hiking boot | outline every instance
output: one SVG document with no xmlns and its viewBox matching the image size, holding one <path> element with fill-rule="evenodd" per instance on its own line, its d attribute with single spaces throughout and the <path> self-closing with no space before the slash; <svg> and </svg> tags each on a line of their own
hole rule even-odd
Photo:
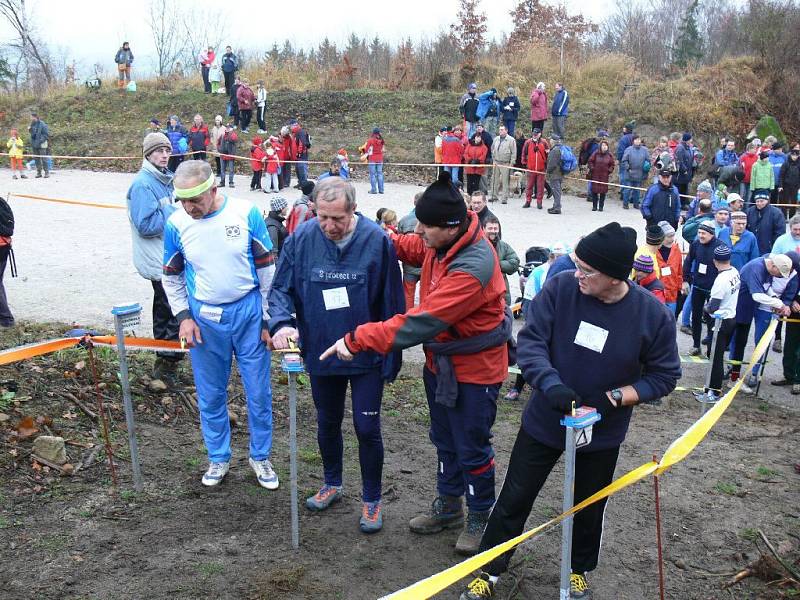
<svg viewBox="0 0 800 600">
<path fill-rule="evenodd" d="M 491 582 L 487 573 L 481 572 L 479 576 L 469 583 L 466 590 L 460 595 L 459 600 L 485 600 L 493 597 L 493 592 L 494 584 Z"/>
<path fill-rule="evenodd" d="M 249 465 L 253 470 L 257 477 L 258 482 L 260 486 L 273 491 L 279 487 L 279 480 L 277 475 L 275 472 L 271 463 L 268 459 L 256 460 L 251 457 L 249 460 Z"/>
<path fill-rule="evenodd" d="M 771 385 L 776 386 L 788 386 L 793 385 L 793 382 L 784 378 L 779 380 L 773 381 L 772 380 Z"/>
<path fill-rule="evenodd" d="M 471 556 L 477 553 L 479 548 L 480 542 L 488 521 L 489 515 L 489 510 L 481 512 L 469 511 L 464 528 L 457 540 L 455 547 L 456 552 L 466 556 Z"/>
<path fill-rule="evenodd" d="M 556 208 L 550 208 L 546 211 L 550 214 L 561 214 L 561 210 Z"/>
<path fill-rule="evenodd" d="M 700 348 L 696 347 L 692 347 L 688 354 L 690 355 L 688 356 L 701 356 L 701 352 Z"/>
<path fill-rule="evenodd" d="M 375 502 L 364 502 L 362 506 L 362 513 L 359 524 L 361 531 L 366 534 L 375 533 L 382 529 L 382 509 L 380 500 Z"/>
<path fill-rule="evenodd" d="M 230 462 L 211 462 L 206 472 L 201 479 L 203 485 L 210 487 L 216 486 L 221 482 L 229 470 Z"/>
<path fill-rule="evenodd" d="M 522 207 L 523 208 L 529 208 L 531 207 L 531 203 L 529 202 L 525 202 Z"/>
<path fill-rule="evenodd" d="M 217 186 L 223 188 L 225 187 L 225 182 L 223 181 Z"/>
<path fill-rule="evenodd" d="M 419 515 L 413 518 L 409 522 L 409 526 L 412 532 L 428 535 L 438 533 L 446 529 L 458 527 L 462 525 L 464 516 L 461 498 L 449 496 L 437 496 L 432 503 L 429 514 Z"/>
<path fill-rule="evenodd" d="M 37 173 L 35 177 L 36 178 L 41 178 L 42 176 L 42 174 L 41 173 Z"/>
<path fill-rule="evenodd" d="M 504 398 L 504 400 L 509 401 L 516 401 L 519 399 L 520 393 L 518 390 L 514 389 L 508 391 Z"/>
<path fill-rule="evenodd" d="M 680 328 L 680 332 L 688 335 L 692 335 L 693 334 L 692 329 L 688 326 L 682 325 Z"/>
<path fill-rule="evenodd" d="M 28 178 L 26 174 L 22 173 L 20 175 L 21 180 L 22 179 L 26 179 Z"/>
<path fill-rule="evenodd" d="M 781 340 L 776 338 L 773 342 L 772 347 L 772 351 L 776 353 L 781 353 L 782 351 L 782 342 Z"/>
<path fill-rule="evenodd" d="M 321 511 L 326 509 L 334 503 L 341 500 L 342 486 L 330 486 L 326 484 L 313 496 L 307 498 L 306 505 L 309 510 L 316 511 Z"/>
<path fill-rule="evenodd" d="M 627 204 L 623 204 L 622 208 L 626 210 L 630 209 L 629 208 L 629 205 Z"/>
<path fill-rule="evenodd" d="M 792 385 L 791 392 L 792 395 L 800 395 L 800 384 L 796 383 Z"/>
<path fill-rule="evenodd" d="M 178 382 L 178 362 L 160 357 L 156 357 L 152 374 L 153 379 L 161 380 L 169 387 L 175 387 Z"/>
<path fill-rule="evenodd" d="M 585 574 L 572 573 L 570 576 L 570 599 L 591 600 L 593 597 L 593 593 L 586 579 Z"/>
<path fill-rule="evenodd" d="M 45 171 L 47 172 L 45 172 L 43 177 L 45 178 L 49 178 L 49 172 Z"/>
</svg>

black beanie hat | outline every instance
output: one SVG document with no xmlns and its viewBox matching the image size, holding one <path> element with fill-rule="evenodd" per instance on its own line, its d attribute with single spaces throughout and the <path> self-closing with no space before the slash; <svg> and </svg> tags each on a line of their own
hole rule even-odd
<svg viewBox="0 0 800 600">
<path fill-rule="evenodd" d="M 636 241 L 636 233 L 632 228 L 620 226 L 618 222 L 611 222 L 587 235 L 578 244 L 575 251 L 577 257 L 590 266 L 614 279 L 625 280 L 629 277 L 637 248 Z"/>
<path fill-rule="evenodd" d="M 436 182 L 430 185 L 423 193 L 416 205 L 415 212 L 418 221 L 428 226 L 449 227 L 459 226 L 467 219 L 467 209 L 462 194 L 452 185 L 449 172 L 443 171 Z"/>
<path fill-rule="evenodd" d="M 647 227 L 646 234 L 646 243 L 649 245 L 660 245 L 664 241 L 665 235 L 661 227 L 657 225 L 652 225 Z"/>
</svg>

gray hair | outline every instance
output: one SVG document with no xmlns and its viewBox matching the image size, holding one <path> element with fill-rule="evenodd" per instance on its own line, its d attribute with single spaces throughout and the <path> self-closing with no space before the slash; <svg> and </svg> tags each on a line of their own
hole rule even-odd
<svg viewBox="0 0 800 600">
<path fill-rule="evenodd" d="M 208 162 L 196 160 L 188 160 L 182 162 L 176 170 L 173 181 L 176 183 L 197 185 L 209 179 L 213 173 L 211 166 Z M 181 187 L 192 187 L 192 185 L 186 185 Z"/>
<path fill-rule="evenodd" d="M 544 90 L 545 88 L 545 83 L 540 81 L 540 82 L 537 83 L 536 88 L 536 89 L 540 90 Z"/>
<path fill-rule="evenodd" d="M 334 202 L 342 198 L 345 198 L 345 211 L 353 213 L 356 207 L 356 195 L 355 188 L 347 181 L 339 177 L 327 177 L 317 184 L 314 189 L 312 196 L 313 202 L 318 205 L 321 202 Z"/>
<path fill-rule="evenodd" d="M 788 223 L 790 228 L 794 225 L 800 224 L 800 213 L 797 213 L 790 218 Z"/>
</svg>

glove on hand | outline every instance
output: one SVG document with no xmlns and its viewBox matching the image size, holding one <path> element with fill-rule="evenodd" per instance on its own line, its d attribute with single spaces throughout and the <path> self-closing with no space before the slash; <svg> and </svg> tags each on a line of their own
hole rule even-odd
<svg viewBox="0 0 800 600">
<path fill-rule="evenodd" d="M 581 403 L 581 398 L 577 395 L 575 391 L 563 384 L 558 384 L 548 389 L 545 393 L 545 397 L 552 408 L 562 413 L 567 413 L 571 411 L 573 400 L 577 408 Z"/>
</svg>

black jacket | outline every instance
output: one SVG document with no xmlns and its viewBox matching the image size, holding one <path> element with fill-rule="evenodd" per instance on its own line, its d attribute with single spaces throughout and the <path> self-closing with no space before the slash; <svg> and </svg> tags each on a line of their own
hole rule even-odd
<svg viewBox="0 0 800 600">
<path fill-rule="evenodd" d="M 272 242 L 273 248 L 276 254 L 279 255 L 285 240 L 289 234 L 284 224 L 285 218 L 275 211 L 270 211 L 265 219 L 265 221 L 268 233 Z"/>
<path fill-rule="evenodd" d="M 781 167 L 779 173 L 778 187 L 793 189 L 800 187 L 800 159 L 796 160 L 792 160 L 788 157 Z"/>
</svg>

